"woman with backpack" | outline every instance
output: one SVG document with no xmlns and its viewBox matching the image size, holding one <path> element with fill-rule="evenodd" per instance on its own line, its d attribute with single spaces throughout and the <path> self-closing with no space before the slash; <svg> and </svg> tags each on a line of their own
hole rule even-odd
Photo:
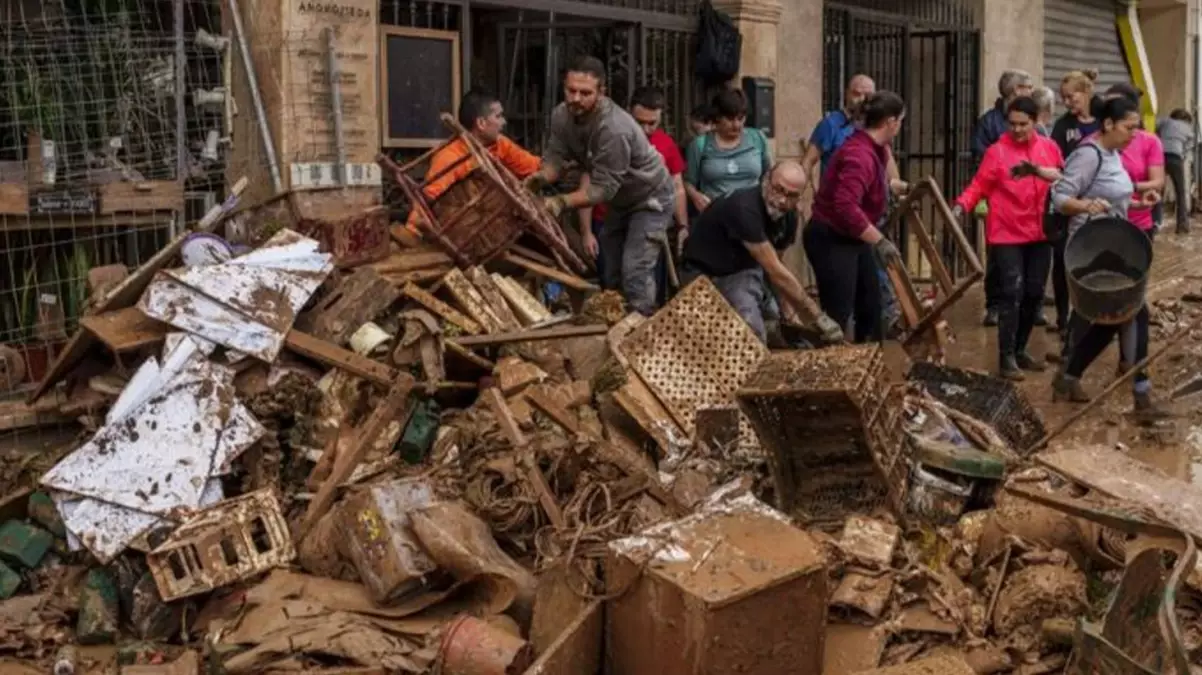
<svg viewBox="0 0 1202 675">
<path fill-rule="evenodd" d="M 1150 207 L 1144 192 L 1137 195 L 1135 183 L 1123 163 L 1122 154 L 1139 131 L 1140 120 L 1138 106 L 1126 96 L 1118 96 L 1097 103 L 1095 113 L 1101 125 L 1100 132 L 1080 145 L 1067 159 L 1062 177 L 1052 188 L 1052 202 L 1057 211 L 1068 217 L 1067 239 L 1071 239 L 1079 229 L 1088 227 L 1092 218 L 1107 216 L 1127 218 L 1130 207 Z M 1081 385 L 1082 375 L 1118 334 L 1129 330 L 1138 317 L 1122 326 L 1093 324 L 1074 311 L 1069 318 L 1069 338 L 1071 345 L 1067 362 L 1052 384 L 1054 401 L 1088 402 L 1090 398 Z M 1150 382 L 1146 374 L 1141 372 L 1135 377 L 1134 396 L 1136 412 L 1151 413 Z M 1148 344 L 1144 341 L 1134 357 L 1141 361 L 1146 355 Z M 1146 305 L 1139 314 L 1147 314 Z"/>
<path fill-rule="evenodd" d="M 1043 227 L 1044 206 L 1053 181 L 1057 180 L 1064 161 L 1056 144 L 1038 133 L 1039 106 L 1033 98 L 1024 96 L 1013 100 L 1006 108 L 1007 131 L 987 150 L 971 183 L 954 203 L 953 212 L 958 220 L 984 198 L 990 204 L 986 222 L 986 240 L 998 266 L 1000 276 L 998 318 L 999 376 L 1013 380 L 1023 380 L 1023 371 L 1041 372 L 1043 364 L 1027 352 L 1028 341 L 1041 308 L 1052 255 Z"/>
<path fill-rule="evenodd" d="M 714 125 L 711 131 L 694 139 L 687 149 L 684 179 L 688 199 L 698 213 L 704 211 L 713 200 L 741 188 L 757 185 L 773 165 L 765 135 L 758 129 L 745 127 L 747 101 L 741 90 L 727 89 L 715 96 L 712 106 Z"/>
<path fill-rule="evenodd" d="M 1068 72 L 1061 80 L 1060 95 L 1067 110 L 1053 125 L 1051 137 L 1060 149 L 1062 157 L 1068 158 L 1083 140 L 1099 130 L 1100 122 L 1093 114 L 1092 110 L 1095 98 L 1094 87 L 1099 72 L 1094 69 Z M 1070 308 L 1064 259 L 1064 245 L 1063 226 L 1058 235 L 1050 237 L 1053 248 L 1052 283 L 1056 314 L 1056 323 L 1053 328 L 1058 332 L 1064 345 L 1061 356 L 1067 352 L 1067 333 Z M 1049 360 L 1060 360 L 1055 354 L 1048 352 Z"/>
</svg>

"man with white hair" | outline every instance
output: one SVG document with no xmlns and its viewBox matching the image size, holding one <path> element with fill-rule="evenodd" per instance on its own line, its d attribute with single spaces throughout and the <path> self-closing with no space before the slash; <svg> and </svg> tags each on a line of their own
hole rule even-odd
<svg viewBox="0 0 1202 675">
<path fill-rule="evenodd" d="M 1054 118 L 1055 94 L 1050 87 L 1043 86 L 1034 90 L 1032 97 L 1038 107 L 1039 115 L 1036 124 L 1037 130 L 1041 136 L 1049 137 Z"/>
<path fill-rule="evenodd" d="M 993 107 L 982 115 L 977 121 L 971 140 L 971 148 L 974 161 L 979 163 L 987 150 L 1007 131 L 1008 125 L 1006 110 L 1008 105 L 1015 99 L 1022 96 L 1031 96 L 1033 92 L 1033 80 L 1028 72 L 1020 70 L 1006 70 L 999 79 L 998 86 L 999 95 Z M 986 310 L 983 322 L 984 326 L 996 326 L 998 322 L 998 306 L 1001 297 L 1000 274 L 992 256 L 987 255 L 986 274 L 985 280 Z M 976 215 L 983 217 L 988 206 L 983 202 L 975 208 Z"/>
</svg>

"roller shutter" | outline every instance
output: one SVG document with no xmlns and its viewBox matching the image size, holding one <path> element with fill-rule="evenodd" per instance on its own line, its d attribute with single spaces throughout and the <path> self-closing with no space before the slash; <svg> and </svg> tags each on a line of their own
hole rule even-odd
<svg viewBox="0 0 1202 675">
<path fill-rule="evenodd" d="M 1057 92 L 1062 77 L 1066 72 L 1087 68 L 1095 68 L 1099 71 L 1098 90 L 1102 90 L 1116 83 L 1130 80 L 1116 26 L 1116 15 L 1121 8 L 1117 0 L 1045 0 L 1044 69 L 1045 84 Z"/>
</svg>

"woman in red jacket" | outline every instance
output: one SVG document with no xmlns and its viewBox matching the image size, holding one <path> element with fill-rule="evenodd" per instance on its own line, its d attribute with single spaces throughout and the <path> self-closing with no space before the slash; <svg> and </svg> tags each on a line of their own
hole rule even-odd
<svg viewBox="0 0 1202 675">
<path fill-rule="evenodd" d="M 984 198 L 990 206 L 986 221 L 986 238 L 1002 276 L 998 329 L 999 375 L 1014 380 L 1023 380 L 1023 370 L 1037 372 L 1043 370 L 1042 364 L 1027 352 L 1028 341 L 1041 305 L 1052 259 L 1052 250 L 1043 231 L 1043 216 L 1051 183 L 1058 178 L 1063 159 L 1057 144 L 1037 133 L 1038 105 L 1031 97 L 1019 97 L 1007 106 L 1008 132 L 988 149 L 973 180 L 956 202 L 953 211 L 958 218 Z"/>
<path fill-rule="evenodd" d="M 882 90 L 866 100 L 862 107 L 863 125 L 852 134 L 835 153 L 824 172 L 814 201 L 812 217 L 803 234 L 804 247 L 815 278 L 822 310 L 850 335 L 849 324 L 853 322 L 855 343 L 877 342 L 883 339 L 881 320 L 882 302 L 877 257 L 886 265 L 900 260 L 900 253 L 894 244 L 885 238 L 878 227 L 887 212 L 889 184 L 888 172 L 889 146 L 900 130 L 905 114 L 905 103 L 895 94 Z"/>
</svg>

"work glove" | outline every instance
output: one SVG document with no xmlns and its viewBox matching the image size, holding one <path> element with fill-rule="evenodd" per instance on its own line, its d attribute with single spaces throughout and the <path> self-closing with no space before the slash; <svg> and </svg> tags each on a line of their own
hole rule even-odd
<svg viewBox="0 0 1202 675">
<path fill-rule="evenodd" d="M 895 261 L 900 263 L 901 259 L 901 253 L 893 242 L 886 238 L 882 237 L 874 246 L 875 250 L 883 264 L 887 267 Z"/>
<path fill-rule="evenodd" d="M 540 172 L 535 172 L 523 180 L 523 186 L 529 191 L 533 193 L 537 193 L 549 184 L 545 176 Z"/>
<path fill-rule="evenodd" d="M 830 317 L 824 313 L 817 318 L 816 325 L 824 342 L 828 344 L 837 344 L 844 341 L 844 334 L 842 328 Z"/>
<path fill-rule="evenodd" d="M 562 196 L 556 195 L 543 200 L 544 207 L 550 214 L 552 218 L 557 219 L 566 207 L 566 202 Z"/>
</svg>

